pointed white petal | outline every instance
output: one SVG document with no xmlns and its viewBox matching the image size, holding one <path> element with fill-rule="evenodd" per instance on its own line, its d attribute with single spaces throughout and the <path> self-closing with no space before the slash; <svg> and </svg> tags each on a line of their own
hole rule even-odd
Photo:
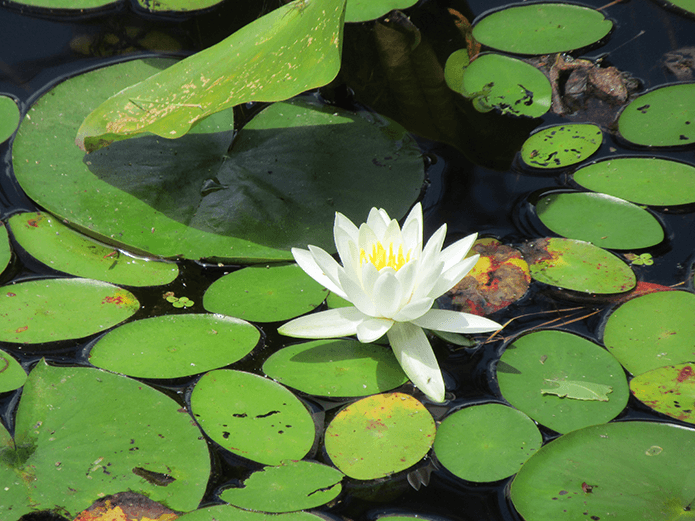
<svg viewBox="0 0 695 521">
<path fill-rule="evenodd" d="M 447 332 L 470 334 L 495 331 L 501 329 L 501 325 L 487 318 L 465 313 L 447 310 L 431 309 L 419 318 L 412 320 L 413 324 L 417 325 L 423 328 Z"/>
<path fill-rule="evenodd" d="M 373 288 L 372 297 L 376 310 L 378 316 L 390 319 L 397 313 L 400 308 L 402 293 L 402 288 L 400 283 L 393 270 L 384 267 L 380 272 Z"/>
<path fill-rule="evenodd" d="M 428 295 L 433 298 L 437 298 L 456 285 L 475 265 L 479 259 L 479 255 L 477 254 L 472 257 L 466 259 L 442 273 L 433 286 Z"/>
<path fill-rule="evenodd" d="M 383 235 L 383 233 L 391 220 L 386 212 L 382 209 L 372 208 L 369 213 L 366 223 L 374 232 L 380 240 Z"/>
<path fill-rule="evenodd" d="M 439 260 L 443 261 L 445 265 L 445 270 L 447 270 L 456 264 L 462 261 L 474 243 L 477 238 L 477 233 L 474 233 L 454 243 L 440 252 Z"/>
<path fill-rule="evenodd" d="M 372 245 L 379 241 L 377 236 L 370 226 L 364 223 L 359 226 L 358 241 L 357 245 L 359 250 L 364 250 L 366 255 L 371 255 L 372 251 Z"/>
<path fill-rule="evenodd" d="M 341 286 L 346 295 L 346 300 L 350 301 L 356 308 L 366 315 L 371 316 L 375 316 L 377 312 L 376 308 L 370 297 L 359 283 L 349 276 L 344 271 L 339 274 Z"/>
<path fill-rule="evenodd" d="M 412 260 L 407 263 L 399 270 L 395 274 L 401 285 L 402 290 L 402 294 L 399 306 L 400 309 L 411 300 L 417 279 L 419 265 L 416 260 Z"/>
<path fill-rule="evenodd" d="M 332 292 L 344 298 L 345 298 L 345 293 L 339 285 L 334 284 L 331 280 L 318 265 L 310 251 L 304 250 L 297 248 L 292 248 L 291 251 L 298 265 L 312 278 Z"/>
<path fill-rule="evenodd" d="M 310 314 L 293 320 L 285 324 L 278 328 L 278 332 L 283 335 L 298 338 L 334 338 L 356 334 L 358 325 L 367 317 L 353 307 L 344 307 Z"/>
<path fill-rule="evenodd" d="M 422 329 L 410 323 L 395 323 L 387 333 L 390 342 L 394 353 L 404 371 L 413 383 L 430 399 L 435 402 L 443 402 L 445 397 L 445 388 L 442 375 L 433 351 Z"/>
<path fill-rule="evenodd" d="M 391 320 L 379 318 L 367 318 L 358 325 L 357 330 L 357 337 L 360 342 L 365 343 L 374 342 L 383 336 L 393 326 L 394 322 Z"/>
<path fill-rule="evenodd" d="M 441 248 L 443 244 L 446 233 L 446 224 L 443 224 L 430 238 L 422 251 L 421 260 L 422 265 L 426 266 L 438 259 L 438 257 L 441 252 Z"/>
<path fill-rule="evenodd" d="M 333 257 L 324 250 L 315 246 L 309 245 L 308 247 L 311 254 L 319 268 L 321 269 L 323 274 L 328 277 L 335 286 L 340 287 L 340 285 L 338 273 L 344 269 L 337 263 Z"/>
<path fill-rule="evenodd" d="M 393 318 L 395 321 L 402 322 L 412 321 L 417 318 L 420 317 L 429 311 L 434 303 L 434 299 L 427 297 L 412 301 L 402 308 L 399 312 L 395 314 Z"/>
<path fill-rule="evenodd" d="M 437 262 L 426 266 L 420 265 L 415 287 L 412 299 L 418 299 L 429 296 L 432 289 L 441 275 L 442 274 L 443 264 L 442 262 Z"/>
<path fill-rule="evenodd" d="M 374 285 L 379 276 L 379 272 L 373 264 L 369 263 L 366 263 L 361 266 L 361 270 L 362 286 L 364 292 L 371 298 L 373 293 Z"/>
<path fill-rule="evenodd" d="M 356 225 L 342 213 L 336 212 L 334 223 L 334 236 L 337 229 L 340 229 L 344 232 L 351 237 L 354 242 L 357 242 L 358 234 L 358 229 Z"/>
<path fill-rule="evenodd" d="M 404 245 L 404 249 L 408 250 L 412 250 L 411 258 L 418 258 L 420 255 L 422 250 L 423 232 L 423 223 L 422 208 L 420 203 L 417 203 L 413 208 L 406 219 L 402 228 L 402 234 Z"/>
<path fill-rule="evenodd" d="M 382 244 L 388 253 L 389 248 L 389 244 L 393 244 L 393 253 L 397 254 L 399 246 L 403 246 L 403 243 L 400 226 L 396 220 L 392 220 L 387 226 L 384 230 L 381 240 Z"/>
</svg>

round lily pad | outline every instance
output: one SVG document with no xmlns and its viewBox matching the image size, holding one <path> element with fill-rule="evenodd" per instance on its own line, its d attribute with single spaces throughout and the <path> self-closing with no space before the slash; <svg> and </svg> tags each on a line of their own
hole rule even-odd
<svg viewBox="0 0 695 521">
<path fill-rule="evenodd" d="M 0 272 L 4 271 L 7 267 L 12 257 L 12 253 L 11 248 L 9 241 L 8 232 L 6 227 L 4 223 L 0 222 Z"/>
<path fill-rule="evenodd" d="M 451 54 L 447 59 L 444 72 L 444 78 L 449 88 L 457 92 L 462 92 L 463 86 L 463 72 L 470 63 L 470 57 L 467 49 L 459 49 Z"/>
<path fill-rule="evenodd" d="M 348 476 L 360 480 L 368 480 L 380 478 L 406 469 L 418 462 L 426 455 L 434 441 L 436 427 L 431 415 L 421 403 L 411 396 L 400 393 L 370 395 L 342 409 L 334 418 L 328 426 L 325 433 L 325 448 L 334 465 Z"/>
<path fill-rule="evenodd" d="M 633 100 L 622 112 L 618 120 L 618 127 L 620 135 L 629 142 L 639 145 L 650 146 L 672 146 L 689 145 L 695 142 L 695 83 L 669 85 L 655 89 Z"/>
<path fill-rule="evenodd" d="M 693 342 L 695 335 L 695 322 L 692 318 L 695 314 L 695 294 L 683 291 L 668 291 L 648 294 L 633 299 L 621 305 L 608 317 L 603 334 L 603 340 L 605 345 L 627 370 L 636 375 L 664 366 L 694 361 Z"/>
<path fill-rule="evenodd" d="M 575 291 L 596 294 L 604 294 L 623 293 L 636 287 L 636 276 L 630 267 L 618 257 L 603 249 L 583 241 L 559 238 L 543 238 L 524 244 L 524 251 L 529 262 L 531 276 L 539 282 Z"/>
<path fill-rule="evenodd" d="M 562 193 L 552 193 L 541 198 L 536 204 L 536 212 L 542 223 L 555 233 L 564 237 L 586 241 L 603 248 L 626 250 L 646 248 L 660 243 L 664 238 L 663 228 L 653 215 L 638 206 L 618 198 L 600 193 L 564 192 Z"/>
<path fill-rule="evenodd" d="M 288 390 L 269 379 L 249 373 L 231 370 L 216 370 L 207 373 L 198 381 L 191 395 L 191 406 L 194 417 L 211 439 L 236 455 L 267 465 L 277 465 L 288 459 L 301 460 L 312 447 L 315 436 L 315 426 L 312 418 L 304 405 Z"/>
<path fill-rule="evenodd" d="M 177 314 L 157 317 L 131 322 L 113 330 L 98 340 L 90 352 L 89 361 L 97 367 L 139 378 L 176 378 L 200 373 L 232 364 L 247 355 L 256 346 L 261 333 L 249 323 L 235 318 L 203 314 Z"/>
<path fill-rule="evenodd" d="M 551 86 L 546 76 L 534 67 L 518 59 L 493 53 L 482 53 L 463 72 L 463 79 L 460 90 L 450 86 L 471 100 L 478 111 L 485 112 L 496 109 L 505 114 L 510 114 L 518 116 L 539 117 L 546 113 L 551 105 Z"/>
<path fill-rule="evenodd" d="M 439 426 L 434 445 L 435 454 L 442 465 L 458 477 L 472 482 L 490 482 L 503 479 L 517 472 L 528 458 L 542 446 L 542 436 L 534 422 L 522 412 L 504 405 L 492 403 L 464 408 L 446 417 Z"/>
<path fill-rule="evenodd" d="M 565 433 L 590 425 L 607 422 L 619 414 L 627 404 L 629 394 L 627 380 L 623 370 L 614 358 L 601 347 L 577 335 L 561 331 L 543 330 L 524 335 L 517 339 L 506 348 L 497 366 L 497 377 L 501 393 L 512 405 L 540 423 L 560 433 Z"/>
<path fill-rule="evenodd" d="M 270 356 L 263 365 L 263 371 L 273 379 L 285 385 L 313 395 L 335 397 L 357 397 L 391 390 L 407 382 L 408 380 L 390 348 L 373 344 L 364 344 L 354 340 L 319 340 L 294 345 L 284 348 Z"/>
<path fill-rule="evenodd" d="M 592 191 L 606 193 L 639 204 L 667 206 L 695 203 L 695 167 L 685 163 L 652 157 L 624 157 L 600 161 L 577 170 L 573 177 L 578 184 Z"/>
<path fill-rule="evenodd" d="M 565 125 L 558 125 L 543 129 L 535 133 L 526 140 L 522 146 L 521 157 L 526 164 L 535 168 L 548 169 L 566 167 L 583 161 L 595 153 L 601 147 L 603 136 L 602 131 L 598 126 L 590 124 L 569 124 Z"/>
<path fill-rule="evenodd" d="M 215 506 L 200 508 L 184 514 L 177 518 L 177 521 L 326 521 L 326 517 L 311 513 L 302 511 L 276 514 L 270 514 L 263 512 L 256 512 L 244 510 L 230 505 L 215 505 Z"/>
<path fill-rule="evenodd" d="M 139 309 L 140 304 L 133 294 L 126 290 L 107 283 L 86 279 L 46 279 L 23 282 L 5 286 L 0 294 L 0 304 L 2 311 L 0 318 L 0 341 L 25 344 L 39 344 L 69 339 L 82 338 L 108 329 L 132 316 Z"/>
<path fill-rule="evenodd" d="M 0 143 L 2 143 L 11 137 L 19 125 L 20 117 L 19 109 L 15 100 L 8 96 L 0 95 Z"/>
<path fill-rule="evenodd" d="M 417 0 L 350 0 L 346 3 L 345 14 L 345 22 L 362 22 L 379 18 L 393 10 L 400 9 L 405 9 L 410 7 L 417 3 Z"/>
<path fill-rule="evenodd" d="M 82 235 L 63 224 L 48 214 L 36 212 L 16 214 L 9 219 L 8 223 L 17 242 L 32 256 L 51 268 L 77 276 L 132 286 L 152 286 L 168 284 L 178 276 L 177 264 L 163 262 L 137 257 L 113 248 Z"/>
<path fill-rule="evenodd" d="M 271 322 L 287 320 L 311 311 L 325 300 L 328 291 L 310 277 L 296 264 L 281 266 L 251 266 L 224 276 L 213 283 L 204 294 L 203 305 L 210 312 L 223 314 L 258 322 Z"/>
<path fill-rule="evenodd" d="M 11 391 L 23 386 L 27 378 L 26 372 L 17 360 L 5 351 L 0 350 L 0 393 Z"/>
<path fill-rule="evenodd" d="M 559 3 L 512 4 L 485 16 L 474 24 L 473 37 L 482 44 L 501 51 L 519 54 L 547 54 L 570 51 L 590 45 L 605 37 L 612 30 L 612 22 L 606 19 L 602 13 L 596 10 L 578 5 Z"/>
<path fill-rule="evenodd" d="M 643 373 L 633 378 L 630 382 L 630 388 L 635 397 L 642 402 L 657 411 L 682 421 L 695 423 L 695 367 L 690 363 L 660 367 Z"/>
<path fill-rule="evenodd" d="M 137 0 L 139 7 L 148 11 L 157 13 L 162 12 L 179 12 L 183 13 L 211 8 L 216 5 L 220 4 L 224 0 L 159 0 L 155 1 L 149 0 Z"/>
<path fill-rule="evenodd" d="M 695 458 L 695 432 L 672 425 L 649 422 L 616 422 L 608 424 L 592 426 L 564 435 L 541 448 L 522 468 L 511 484 L 511 501 L 526 521 L 566 520 L 570 521 L 611 519 L 618 521 L 653 520 L 674 521 L 694 518 L 690 509 L 695 493 L 692 462 Z"/>
<path fill-rule="evenodd" d="M 695 0 L 668 0 L 668 3 L 681 9 L 691 14 L 695 14 Z"/>
<path fill-rule="evenodd" d="M 82 12 L 86 10 L 94 10 L 123 2 L 120 0 L 12 0 L 12 2 L 21 5 L 34 8 L 43 8 L 52 10 L 62 10 Z"/>
<path fill-rule="evenodd" d="M 275 513 L 295 511 L 317 507 L 331 501 L 340 494 L 343 474 L 334 468 L 311 461 L 286 461 L 278 466 L 265 468 L 261 471 L 254 473 L 244 481 L 243 487 L 226 489 L 220 493 L 220 499 L 243 509 Z"/>
</svg>

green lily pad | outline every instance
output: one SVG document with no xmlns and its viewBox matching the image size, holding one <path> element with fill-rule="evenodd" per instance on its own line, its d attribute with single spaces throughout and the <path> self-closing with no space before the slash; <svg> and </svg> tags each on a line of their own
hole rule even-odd
<svg viewBox="0 0 695 521">
<path fill-rule="evenodd" d="M 523 413 L 505 405 L 491 403 L 462 409 L 446 417 L 439 426 L 434 445 L 434 451 L 440 463 L 457 477 L 474 482 L 491 482 L 506 478 L 517 472 L 528 458 L 542 446 L 542 436 L 534 422 Z"/>
<path fill-rule="evenodd" d="M 419 461 L 426 455 L 434 441 L 435 433 L 435 423 L 427 409 L 416 399 L 408 395 L 400 393 L 377 394 L 364 398 L 342 409 L 334 418 L 325 430 L 325 448 L 334 465 L 348 476 L 360 480 L 377 479 L 407 469 Z"/>
<path fill-rule="evenodd" d="M 362 22 L 377 19 L 395 9 L 406 9 L 416 4 L 418 0 L 347 0 L 345 15 L 345 22 Z"/>
<path fill-rule="evenodd" d="M 179 517 L 177 521 L 326 521 L 326 518 L 312 513 L 303 511 L 287 513 L 273 514 L 243 510 L 230 505 L 217 505 L 203 508 L 186 513 Z"/>
<path fill-rule="evenodd" d="M 636 375 L 664 366 L 695 361 L 695 351 L 692 346 L 695 336 L 695 322 L 691 319 L 695 314 L 695 294 L 678 290 L 652 293 L 635 298 L 619 306 L 608 318 L 603 334 L 603 342 L 608 349 L 628 371 Z"/>
<path fill-rule="evenodd" d="M 624 157 L 600 161 L 577 170 L 573 175 L 575 182 L 592 191 L 606 193 L 639 204 L 667 206 L 695 203 L 695 167 L 685 163 L 652 157 Z"/>
<path fill-rule="evenodd" d="M 503 9 L 493 12 L 476 22 L 473 28 L 473 35 L 476 40 L 485 45 L 501 51 L 519 54 L 547 54 L 570 51 L 591 45 L 605 37 L 611 30 L 613 25 L 600 11 L 578 5 L 559 3 L 508 4 Z"/>
<path fill-rule="evenodd" d="M 235 506 L 249 510 L 277 513 L 295 511 L 312 508 L 328 503 L 340 494 L 343 474 L 334 468 L 311 461 L 287 461 L 278 466 L 265 468 L 261 471 L 254 473 L 244 481 L 243 487 L 226 489 L 219 494 L 221 499 Z"/>
<path fill-rule="evenodd" d="M 627 404 L 629 394 L 627 380 L 621 367 L 611 355 L 599 346 L 574 334 L 560 331 L 544 330 L 521 336 L 506 348 L 497 367 L 497 377 L 501 393 L 512 405 L 543 425 L 561 433 L 565 433 L 591 425 L 608 422 L 620 413 Z M 607 401 L 596 398 L 587 400 L 584 395 L 568 394 L 564 397 L 546 392 L 570 383 L 575 388 L 602 386 L 610 387 Z"/>
<path fill-rule="evenodd" d="M 659 412 L 685 422 L 695 423 L 695 371 L 691 363 L 660 367 L 640 374 L 630 381 L 630 388 L 635 397 L 643 403 Z"/>
<path fill-rule="evenodd" d="M 14 171 L 22 188 L 33 200 L 70 225 L 110 244 L 120 245 L 127 250 L 162 257 L 208 258 L 247 262 L 292 259 L 289 248 L 311 244 L 333 249 L 332 225 L 336 210 L 360 222 L 374 205 L 385 208 L 395 219 L 404 215 L 418 196 L 425 178 L 421 152 L 403 128 L 365 111 L 356 114 L 306 98 L 270 105 L 240 131 L 229 154 L 233 124 L 232 110 L 218 113 L 199 123 L 187 136 L 171 141 L 147 135 L 119 142 L 86 156 L 71 143 L 80 120 L 103 98 L 163 68 L 172 61 L 138 60 L 115 65 L 76 76 L 56 86 L 33 105 L 19 129 L 13 148 Z M 396 183 L 392 171 L 400 172 Z"/>
<path fill-rule="evenodd" d="M 188 12 L 206 9 L 210 8 L 223 2 L 223 0 L 144 0 L 138 0 L 138 5 L 149 12 L 154 12 L 158 13 L 163 12 Z"/>
<path fill-rule="evenodd" d="M 207 311 L 223 314 L 258 322 L 271 322 L 287 320 L 311 311 L 325 300 L 328 291 L 310 277 L 296 264 L 281 266 L 253 266 L 242 269 L 222 277 L 210 285 L 203 298 L 203 305 Z"/>
<path fill-rule="evenodd" d="M 444 79 L 449 88 L 457 92 L 462 92 L 463 86 L 463 73 L 465 69 L 470 63 L 470 57 L 467 49 L 459 49 L 451 54 L 447 59 L 444 71 Z"/>
<path fill-rule="evenodd" d="M 191 404 L 193 415 L 210 438 L 234 454 L 268 465 L 280 465 L 285 459 L 301 460 L 312 447 L 315 435 L 315 427 L 311 416 L 303 404 L 289 391 L 273 381 L 257 375 L 233 370 L 216 370 L 205 374 L 197 383 L 191 395 Z"/>
<path fill-rule="evenodd" d="M 270 356 L 263 365 L 263 371 L 273 379 L 285 385 L 313 395 L 335 397 L 358 397 L 388 391 L 402 385 L 408 381 L 390 348 L 372 344 L 364 344 L 354 340 L 319 340 L 294 345 L 284 348 Z"/>
<path fill-rule="evenodd" d="M 677 426 L 650 422 L 619 422 L 589 427 L 564 435 L 541 448 L 522 468 L 511 484 L 511 501 L 526 521 L 546 521 L 554 518 L 572 521 L 596 520 L 637 521 L 660 520 L 664 521 L 694 519 L 695 515 L 690 509 L 695 493 L 692 464 L 695 457 L 695 432 Z"/>
<path fill-rule="evenodd" d="M 82 11 L 102 8 L 108 6 L 120 3 L 123 0 L 12 0 L 12 2 L 21 5 L 30 7 L 51 9 L 51 11 L 56 10 Z"/>
<path fill-rule="evenodd" d="M 25 344 L 39 344 L 69 339 L 79 339 L 108 329 L 132 316 L 139 309 L 140 304 L 133 294 L 121 288 L 107 283 L 86 279 L 47 279 L 28 281 L 6 286 L 0 297 L 0 341 Z"/>
<path fill-rule="evenodd" d="M 156 74 L 117 93 L 102 103 L 87 116 L 77 132 L 76 144 L 85 151 L 91 152 L 114 142 L 148 131 L 164 138 L 177 138 L 187 133 L 197 123 L 214 114 L 237 105 L 253 101 L 270 102 L 284 100 L 332 81 L 339 71 L 342 42 L 343 19 L 345 0 L 325 0 L 318 2 L 296 1 L 274 10 L 247 25 L 221 42 L 189 57 Z"/>
<path fill-rule="evenodd" d="M 695 14 L 695 0 L 669 0 L 666 2 L 684 10 L 690 13 Z"/>
<path fill-rule="evenodd" d="M 567 192 L 563 193 L 552 193 L 541 198 L 536 204 L 536 212 L 543 224 L 555 233 L 564 237 L 586 241 L 603 248 L 624 250 L 639 249 L 653 246 L 664 240 L 664 232 L 660 223 L 647 211 L 633 204 L 618 198 L 600 193 Z"/>
<path fill-rule="evenodd" d="M 94 365 L 101 368 L 139 378 L 176 378 L 196 374 L 230 365 L 247 355 L 258 343 L 260 332 L 249 323 L 235 318 L 201 314 L 176 314 L 157 317 L 131 322 L 113 330 L 98 340 L 91 350 L 88 360 Z"/>
<path fill-rule="evenodd" d="M 188 414 L 179 412 L 180 405 L 161 393 L 137 381 L 95 369 L 80 367 L 51 367 L 40 361 L 29 375 L 17 410 L 14 443 L 6 438 L 0 450 L 0 479 L 4 488 L 0 511 L 1 519 L 15 519 L 27 512 L 46 509 L 59 509 L 71 518 L 91 505 L 96 498 L 127 490 L 147 495 L 151 500 L 164 502 L 172 509 L 187 511 L 197 507 L 205 491 L 210 472 L 209 453 L 205 442 Z"/>
<path fill-rule="evenodd" d="M 0 95 L 0 143 L 2 143 L 11 137 L 19 125 L 20 117 L 19 109 L 15 100 L 8 96 Z"/>
<path fill-rule="evenodd" d="M 11 247 L 9 241 L 8 232 L 6 227 L 4 223 L 0 222 L 0 273 L 4 271 L 7 267 L 12 257 L 12 252 Z"/>
<path fill-rule="evenodd" d="M 463 80 L 459 89 L 454 85 L 450 87 L 471 99 L 475 108 L 484 113 L 495 108 L 503 113 L 517 116 L 540 117 L 548 111 L 551 105 L 551 86 L 546 76 L 534 67 L 518 59 L 497 54 L 482 53 L 462 72 Z"/>
<path fill-rule="evenodd" d="M 570 124 L 566 125 L 558 125 L 543 129 L 535 133 L 526 140 L 522 146 L 521 157 L 526 164 L 535 168 L 548 169 L 567 167 L 585 160 L 596 152 L 601 147 L 603 136 L 602 131 L 598 126 L 590 124 Z"/>
<path fill-rule="evenodd" d="M 93 240 L 71 229 L 46 213 L 31 212 L 16 214 L 10 218 L 8 222 L 17 241 L 29 254 L 44 264 L 54 269 L 77 276 L 132 286 L 152 286 L 168 284 L 178 276 L 178 265 L 133 256 Z"/>
<path fill-rule="evenodd" d="M 0 393 L 11 391 L 23 386 L 27 378 L 26 372 L 17 360 L 5 351 L 0 350 Z"/>
<path fill-rule="evenodd" d="M 618 127 L 620 135 L 629 142 L 639 145 L 650 146 L 674 146 L 689 145 L 695 142 L 695 83 L 670 85 L 655 89 L 633 100 L 622 112 L 618 120 Z"/>
<path fill-rule="evenodd" d="M 586 242 L 576 240 L 559 238 L 543 238 L 526 243 L 523 248 L 525 256 L 529 263 L 531 276 L 536 280 L 546 284 L 576 291 L 594 294 L 605 294 L 622 293 L 633 289 L 637 283 L 635 274 L 623 260 L 603 249 Z"/>
</svg>

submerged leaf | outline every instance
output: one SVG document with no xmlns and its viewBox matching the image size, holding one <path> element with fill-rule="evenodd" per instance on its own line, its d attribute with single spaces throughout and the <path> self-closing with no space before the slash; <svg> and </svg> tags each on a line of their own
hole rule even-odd
<svg viewBox="0 0 695 521">
<path fill-rule="evenodd" d="M 558 380 L 546 379 L 546 381 L 559 386 L 540 390 L 541 394 L 547 394 L 556 395 L 562 398 L 567 398 L 585 401 L 608 401 L 609 399 L 607 395 L 612 392 L 612 386 L 591 382 L 572 380 Z"/>
</svg>

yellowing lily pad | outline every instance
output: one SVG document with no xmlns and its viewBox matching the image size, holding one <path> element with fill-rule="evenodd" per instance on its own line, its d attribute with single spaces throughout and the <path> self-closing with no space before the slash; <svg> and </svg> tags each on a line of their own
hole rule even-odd
<svg viewBox="0 0 695 521">
<path fill-rule="evenodd" d="M 637 376 L 630 381 L 630 388 L 635 397 L 643 403 L 657 411 L 679 420 L 695 424 L 695 364 L 686 363 L 661 367 L 645 372 Z"/>
<path fill-rule="evenodd" d="M 133 294 L 126 290 L 107 283 L 86 279 L 47 279 L 35 280 L 4 286 L 0 292 L 0 341 L 25 344 L 39 344 L 69 339 L 82 338 L 108 329 L 132 316 L 139 309 L 140 304 Z"/>
<path fill-rule="evenodd" d="M 521 157 L 526 164 L 535 168 L 548 169 L 559 168 L 569 166 L 585 160 L 596 152 L 601 147 L 603 136 L 602 131 L 598 126 L 590 124 L 568 124 L 566 125 L 558 125 L 543 129 L 535 133 L 524 142 L 521 151 Z"/>
<path fill-rule="evenodd" d="M 411 396 L 400 393 L 370 395 L 342 409 L 334 418 L 328 426 L 325 433 L 325 444 L 326 450 L 334 465 L 349 477 L 361 480 L 377 479 L 407 469 L 419 461 L 426 455 L 434 441 L 436 427 L 432 416 L 420 402 Z"/>
</svg>

